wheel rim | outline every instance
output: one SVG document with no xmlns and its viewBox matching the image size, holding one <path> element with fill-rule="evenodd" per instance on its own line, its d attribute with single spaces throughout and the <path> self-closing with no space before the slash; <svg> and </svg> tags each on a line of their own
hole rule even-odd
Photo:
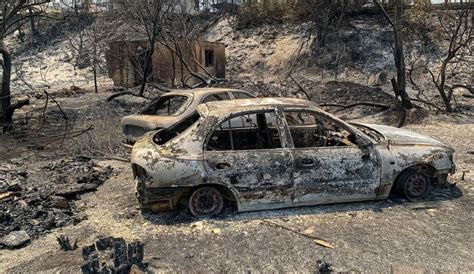
<svg viewBox="0 0 474 274">
<path fill-rule="evenodd" d="M 192 210 L 195 214 L 200 215 L 212 215 L 217 213 L 221 206 L 222 201 L 220 193 L 216 190 L 212 188 L 204 188 L 197 191 L 192 195 L 191 200 L 191 204 Z"/>
<path fill-rule="evenodd" d="M 427 181 L 425 176 L 419 173 L 415 174 L 414 174 L 407 179 L 406 187 L 405 191 L 406 191 L 407 196 L 416 198 L 421 196 L 426 192 L 428 185 Z"/>
</svg>

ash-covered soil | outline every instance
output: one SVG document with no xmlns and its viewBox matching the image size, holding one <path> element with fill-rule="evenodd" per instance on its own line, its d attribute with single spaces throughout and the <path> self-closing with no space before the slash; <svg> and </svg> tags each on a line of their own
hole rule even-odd
<svg viewBox="0 0 474 274">
<path fill-rule="evenodd" d="M 65 223 L 62 227 L 52 226 L 47 234 L 35 237 L 25 247 L 15 250 L 1 250 L 0 255 L 0 269 L 13 272 L 78 272 L 83 262 L 81 248 L 94 243 L 101 237 L 122 237 L 128 241 L 138 240 L 145 243 L 145 260 L 151 271 L 303 271 L 315 271 L 318 267 L 318 260 L 332 264 L 331 269 L 337 271 L 357 271 L 380 272 L 418 270 L 474 271 L 473 255 L 474 229 L 473 225 L 474 191 L 473 187 L 474 147 L 470 140 L 474 139 L 474 128 L 471 116 L 462 114 L 437 115 L 429 114 L 413 118 L 416 122 L 409 125 L 408 129 L 436 138 L 456 149 L 455 160 L 459 171 L 449 179 L 452 186 L 434 190 L 433 194 L 419 203 L 410 203 L 395 196 L 384 201 L 340 204 L 246 213 L 237 213 L 229 209 L 223 217 L 215 220 L 195 220 L 184 211 L 162 214 L 143 213 L 138 208 L 133 189 L 134 185 L 129 164 L 113 160 L 94 160 L 92 165 L 80 162 L 86 158 L 58 158 L 50 147 L 43 150 L 26 147 L 18 157 L 10 156 L 11 165 L 40 160 L 36 165 L 16 169 L 12 174 L 21 183 L 37 172 L 41 174 L 31 187 L 40 188 L 42 180 L 49 184 L 67 181 L 80 186 L 81 172 L 71 178 L 63 169 L 81 171 L 79 163 L 84 166 L 89 179 L 97 168 L 102 172 L 112 165 L 114 171 L 106 181 L 93 192 L 84 193 L 73 198 L 66 195 L 73 217 L 82 216 L 80 222 Z M 98 101 L 84 102 L 87 97 L 63 100 L 65 109 L 89 109 L 91 105 L 99 104 L 104 107 L 108 105 Z M 69 252 L 61 251 L 56 239 L 59 235 L 65 235 L 78 243 L 80 248 Z M 364 121 L 381 121 L 376 115 L 365 115 L 362 110 L 353 114 L 362 116 Z M 326 248 L 316 243 L 311 237 L 323 240 L 335 248 Z M 59 187 L 43 186 L 56 196 Z M 115 103 L 111 106 L 119 110 L 116 104 L 127 106 L 124 98 L 120 103 Z M 112 131 L 120 131 L 119 124 L 115 124 Z"/>
<path fill-rule="evenodd" d="M 12 83 L 14 100 L 29 98 L 32 104 L 15 112 L 15 130 L 0 137 L 0 237 L 15 232 L 8 242 L 22 243 L 22 249 L 0 249 L 0 272 L 79 272 L 84 261 L 80 250 L 104 237 L 121 237 L 130 242 L 137 239 L 145 244 L 145 260 L 151 271 L 221 272 L 250 271 L 316 271 L 326 262 L 335 271 L 380 272 L 474 271 L 474 222 L 473 217 L 474 123 L 472 98 L 456 91 L 456 113 L 448 115 L 420 109 L 409 111 L 407 128 L 440 140 L 456 149 L 457 174 L 449 178 L 452 187 L 437 189 L 422 202 L 411 203 L 394 196 L 385 201 L 340 204 L 246 213 L 236 213 L 229 208 L 221 219 L 199 221 L 182 212 L 159 214 L 144 213 L 139 210 L 133 191 L 134 186 L 129 164 L 111 159 L 126 156 L 121 149 L 120 118 L 141 108 L 146 100 L 128 95 L 107 103 L 105 99 L 113 93 L 104 91 L 112 84 L 103 73 L 99 78 L 99 94 L 94 94 L 84 89 L 92 86 L 90 69 L 75 69 L 67 50 L 67 42 L 58 37 L 51 46 L 16 55 Z M 305 24 L 287 24 L 235 30 L 230 20 L 222 20 L 207 32 L 206 40 L 226 43 L 228 78 L 231 86 L 245 89 L 261 96 L 282 96 L 306 98 L 302 88 L 312 100 L 320 104 L 333 103 L 344 105 L 353 102 L 373 102 L 392 105 L 395 99 L 389 82 L 373 84 L 372 76 L 385 71 L 389 80 L 394 74 L 389 27 L 357 20 L 342 34 L 348 45 L 339 68 L 333 66 L 340 48 L 334 47 L 324 54 L 313 56 L 310 47 L 304 47 L 293 71 L 294 80 L 287 76 L 305 38 Z M 395 107 L 358 106 L 350 108 L 324 107 L 344 119 L 394 125 L 400 120 L 400 111 Z M 56 238 L 62 235 L 78 241 L 79 249 L 66 252 L 61 250 Z M 46 96 L 43 89 L 54 96 L 61 108 L 50 98 L 45 108 Z M 314 242 L 315 238 L 322 240 L 335 248 L 326 248 Z M 439 104 L 439 96 L 434 92 L 427 96 Z M 409 87 L 408 92 L 413 97 L 417 94 Z"/>
</svg>

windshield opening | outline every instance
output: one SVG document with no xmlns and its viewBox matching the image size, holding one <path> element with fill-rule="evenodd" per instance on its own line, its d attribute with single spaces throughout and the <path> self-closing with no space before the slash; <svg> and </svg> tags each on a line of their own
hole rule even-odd
<svg viewBox="0 0 474 274">
<path fill-rule="evenodd" d="M 354 126 L 370 137 L 374 140 L 379 143 L 383 140 L 384 136 L 382 134 L 375 130 L 365 126 L 357 124 L 351 124 Z"/>
<path fill-rule="evenodd" d="M 186 109 L 189 98 L 187 96 L 177 95 L 170 96 L 162 96 L 156 101 L 151 104 L 140 113 L 143 114 L 148 115 L 171 116 L 177 116 L 183 113 Z"/>
</svg>

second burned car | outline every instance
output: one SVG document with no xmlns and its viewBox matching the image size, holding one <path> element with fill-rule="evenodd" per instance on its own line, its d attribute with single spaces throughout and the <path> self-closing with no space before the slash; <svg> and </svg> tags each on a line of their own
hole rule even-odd
<svg viewBox="0 0 474 274">
<path fill-rule="evenodd" d="M 432 183 L 445 182 L 448 174 L 454 172 L 453 150 L 438 141 L 410 131 L 384 126 L 363 124 L 349 124 L 318 108 L 315 103 L 304 100 L 285 98 L 262 98 L 204 103 L 198 107 L 199 118 L 189 128 L 178 134 L 163 130 L 149 133 L 134 145 L 131 158 L 137 194 L 143 206 L 155 210 L 175 209 L 180 203 L 186 205 L 195 217 L 212 217 L 221 213 L 227 200 L 234 203 L 239 211 L 248 211 L 330 203 L 385 199 L 393 189 L 410 200 L 416 200 L 427 194 Z"/>
<path fill-rule="evenodd" d="M 166 93 L 153 101 L 146 108 L 135 114 L 124 117 L 121 122 L 124 136 L 124 146 L 130 149 L 136 141 L 142 137 L 146 132 L 154 130 L 173 127 L 175 131 L 183 130 L 194 123 L 200 117 L 196 112 L 197 106 L 202 103 L 225 100 L 254 98 L 255 96 L 245 91 L 235 89 L 223 88 L 199 88 L 201 89 L 183 90 L 176 90 Z"/>
</svg>

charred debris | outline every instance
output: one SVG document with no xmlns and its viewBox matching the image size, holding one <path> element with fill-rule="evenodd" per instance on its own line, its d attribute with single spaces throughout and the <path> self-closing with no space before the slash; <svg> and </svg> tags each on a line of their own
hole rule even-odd
<svg viewBox="0 0 474 274">
<path fill-rule="evenodd" d="M 52 229 L 81 222 L 85 218 L 75 204 L 75 200 L 80 199 L 80 195 L 94 190 L 108 179 L 111 175 L 113 170 L 110 166 L 102 167 L 96 164 L 92 159 L 85 157 L 71 157 L 36 166 L 30 166 L 14 162 L 0 164 L 0 247 L 13 249 L 24 246 L 30 239 L 46 233 Z"/>
</svg>

